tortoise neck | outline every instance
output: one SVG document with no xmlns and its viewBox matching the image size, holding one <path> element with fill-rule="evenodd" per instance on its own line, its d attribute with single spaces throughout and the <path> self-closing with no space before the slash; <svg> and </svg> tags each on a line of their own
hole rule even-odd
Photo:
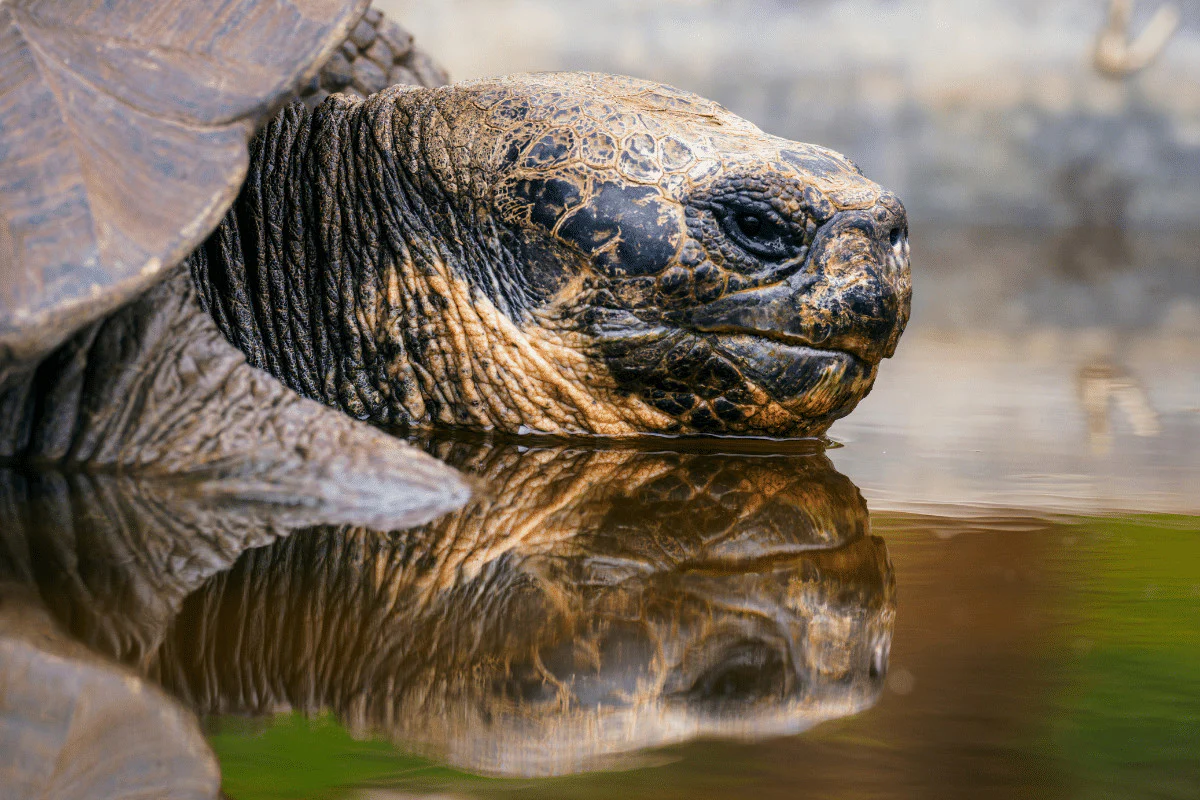
<svg viewBox="0 0 1200 800">
<path fill-rule="evenodd" d="M 203 306 L 252 365 L 268 371 L 299 393 L 379 424 L 412 425 L 434 424 L 512 430 L 591 431 L 596 402 L 576 384 L 591 367 L 572 334 L 547 330 L 518 274 L 508 232 L 493 219 L 490 182 L 470 144 L 470 120 L 454 125 L 463 105 L 453 89 L 390 88 L 362 102 L 335 94 L 310 113 L 299 102 L 285 109 L 253 140 L 247 180 L 221 226 L 189 259 Z"/>
<path fill-rule="evenodd" d="M 237 200 L 219 227 L 189 260 L 202 302 L 228 339 L 246 354 L 249 363 L 273 374 L 301 394 L 378 423 L 420 424 L 431 420 L 430 383 L 443 395 L 454 377 L 427 362 L 446 348 L 428 340 L 436 318 L 447 313 L 456 265 L 480 259 L 479 246 L 460 221 L 463 211 L 453 163 L 424 153 L 421 146 L 437 133 L 428 131 L 427 90 L 394 90 L 361 101 L 334 95 L 310 113 L 300 102 L 283 109 L 252 141 L 247 178 Z"/>
</svg>

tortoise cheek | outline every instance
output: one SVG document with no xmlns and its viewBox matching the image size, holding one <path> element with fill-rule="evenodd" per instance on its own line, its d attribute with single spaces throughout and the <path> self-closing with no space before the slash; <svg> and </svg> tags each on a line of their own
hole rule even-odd
<svg viewBox="0 0 1200 800">
<path fill-rule="evenodd" d="M 659 274 L 668 268 L 676 259 L 683 236 L 683 227 L 676 204 L 664 198 L 657 188 L 610 182 L 599 183 L 595 193 L 587 203 L 569 213 L 560 225 L 558 235 L 590 255 L 601 272 L 614 277 L 639 277 Z"/>
</svg>

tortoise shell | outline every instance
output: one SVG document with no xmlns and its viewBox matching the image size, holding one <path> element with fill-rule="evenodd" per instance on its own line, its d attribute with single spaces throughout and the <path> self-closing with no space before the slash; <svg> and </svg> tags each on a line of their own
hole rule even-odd
<svg viewBox="0 0 1200 800">
<path fill-rule="evenodd" d="M 206 7 L 189 0 L 11 0 L 0 8 L 0 385 L 83 326 L 114 309 L 157 280 L 201 242 L 233 202 L 247 169 L 247 141 L 273 110 L 309 80 L 361 22 L 369 0 L 229 0 Z"/>
</svg>

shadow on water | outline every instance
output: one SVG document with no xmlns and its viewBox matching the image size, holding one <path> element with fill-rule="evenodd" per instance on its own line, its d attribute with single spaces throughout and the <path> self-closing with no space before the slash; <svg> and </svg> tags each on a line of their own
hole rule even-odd
<svg viewBox="0 0 1200 800">
<path fill-rule="evenodd" d="M 61 670 L 109 670 L 139 687 L 146 676 L 200 716 L 329 712 L 357 737 L 380 736 L 477 774 L 549 775 L 616 766 L 636 751 L 708 736 L 742 739 L 788 734 L 871 707 L 883 691 L 895 613 L 894 579 L 883 541 L 870 535 L 866 505 L 856 487 L 821 454 L 768 455 L 478 444 L 460 441 L 429 444 L 435 454 L 478 478 L 486 488 L 464 509 L 419 528 L 383 533 L 348 527 L 303 527 L 285 513 L 185 501 L 177 487 L 134 482 L 116 477 L 4 472 L 2 549 L 5 609 L 20 601 L 49 637 L 68 631 L 81 645 Z M 64 734 L 56 746 L 91 753 L 114 774 L 132 769 L 102 736 L 81 743 Z M 16 691 L 3 698 L 4 726 L 11 732 L 34 726 Z M 171 744 L 147 721 L 142 734 Z M 99 653 L 127 665 L 105 664 Z M 0 642 L 17 635 L 6 626 Z"/>
</svg>

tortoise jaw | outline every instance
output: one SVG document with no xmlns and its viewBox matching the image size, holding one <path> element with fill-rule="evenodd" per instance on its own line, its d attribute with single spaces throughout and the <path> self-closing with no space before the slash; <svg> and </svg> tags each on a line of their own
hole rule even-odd
<svg viewBox="0 0 1200 800">
<path fill-rule="evenodd" d="M 798 347 L 829 354 L 843 354 L 872 366 L 878 365 L 882 359 L 891 355 L 885 343 L 895 337 L 887 335 L 880 337 L 875 325 L 864 325 L 862 320 L 838 318 L 834 315 L 808 305 L 808 286 L 796 287 L 790 280 L 782 285 L 736 293 L 693 310 L 684 326 L 699 333 L 723 335 L 743 335 L 790 347 Z"/>
<path fill-rule="evenodd" d="M 743 335 L 794 348 L 802 348 L 813 351 L 814 355 L 842 355 L 875 367 L 885 356 L 867 343 L 865 347 L 858 337 L 830 336 L 826 330 L 796 331 L 770 329 L 732 324 L 694 322 L 689 327 L 697 333 L 724 335 Z"/>
</svg>

